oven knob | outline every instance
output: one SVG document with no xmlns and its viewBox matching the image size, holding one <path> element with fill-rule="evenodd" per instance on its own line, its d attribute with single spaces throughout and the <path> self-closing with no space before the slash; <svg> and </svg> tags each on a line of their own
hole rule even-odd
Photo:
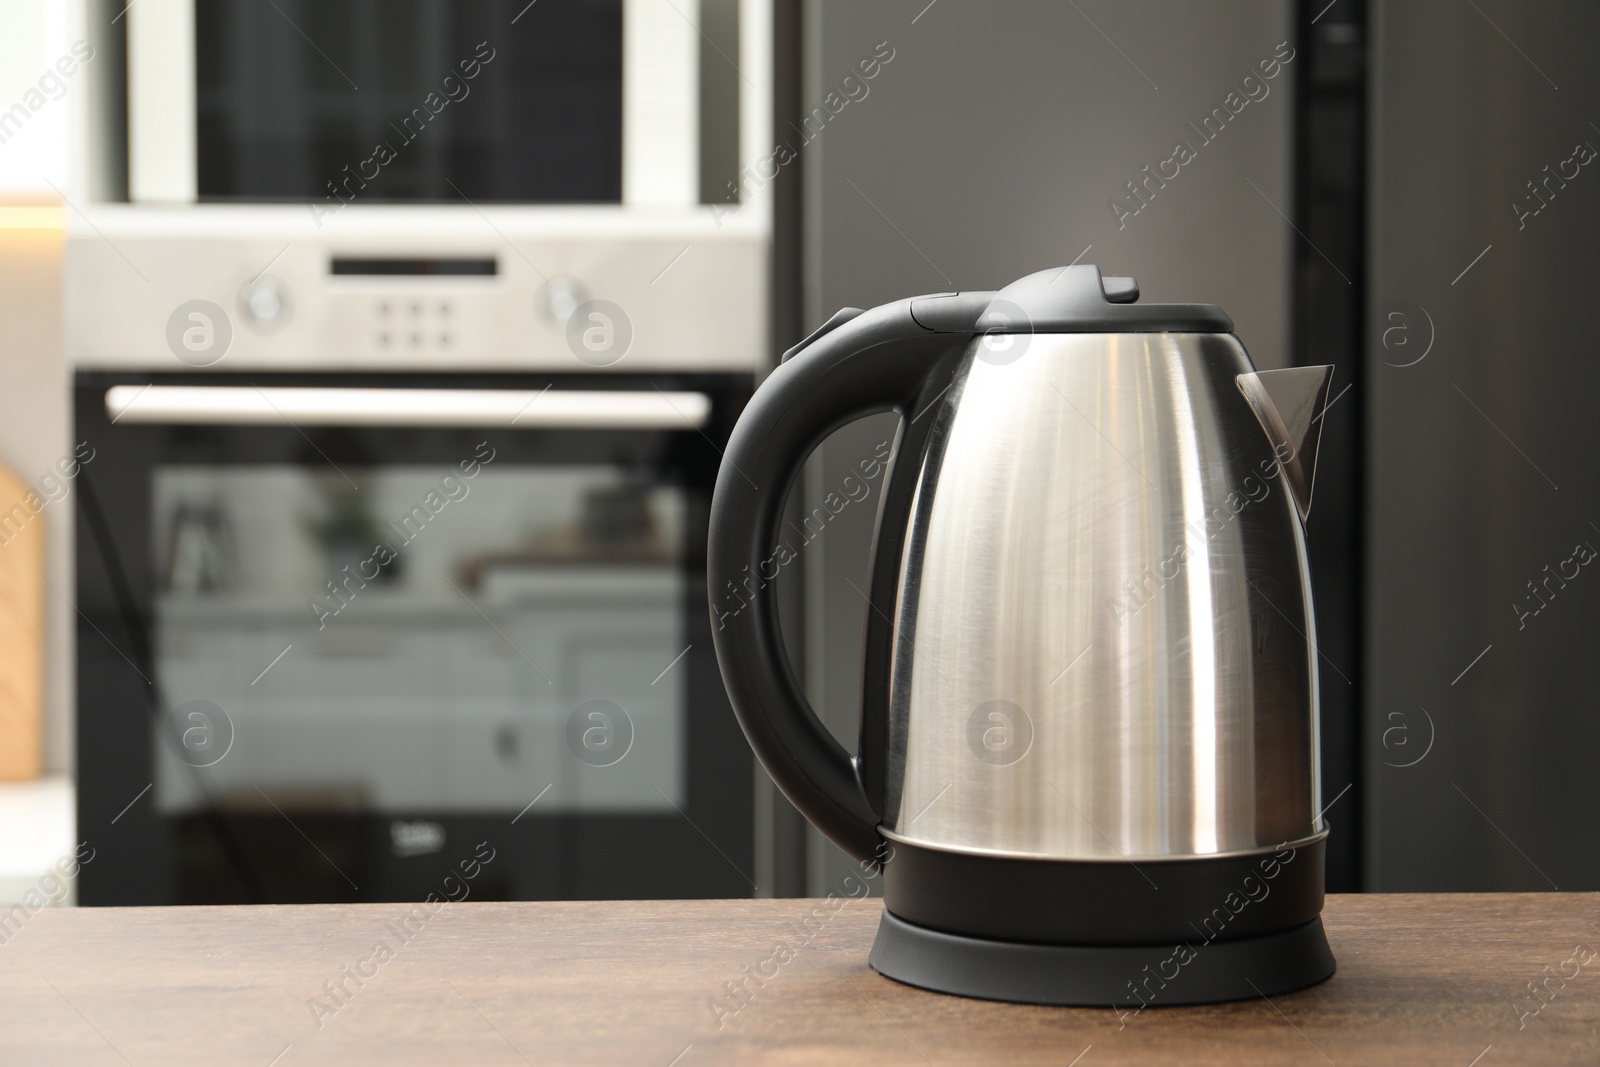
<svg viewBox="0 0 1600 1067">
<path fill-rule="evenodd" d="M 555 277 L 548 280 L 538 294 L 536 307 L 539 314 L 553 329 L 562 330 L 575 310 L 589 299 L 587 290 L 578 280 L 567 277 Z"/>
<path fill-rule="evenodd" d="M 245 320 L 261 331 L 270 331 L 282 325 L 289 317 L 290 307 L 287 288 L 272 276 L 262 276 L 244 286 L 240 292 L 240 306 Z"/>
</svg>

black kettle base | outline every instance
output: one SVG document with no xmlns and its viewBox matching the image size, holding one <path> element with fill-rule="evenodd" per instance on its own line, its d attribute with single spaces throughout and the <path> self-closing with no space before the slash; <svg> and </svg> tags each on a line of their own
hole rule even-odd
<svg viewBox="0 0 1600 1067">
<path fill-rule="evenodd" d="M 868 962 L 878 973 L 902 983 L 937 992 L 990 1000 L 1046 1005 L 1114 1007 L 1125 1009 L 1212 1003 L 1268 997 L 1305 988 L 1331 977 L 1336 967 L 1320 917 L 1284 931 L 1240 939 L 1129 946 L 1080 946 L 1011 942 L 948 933 L 909 923 L 885 909 Z"/>
</svg>

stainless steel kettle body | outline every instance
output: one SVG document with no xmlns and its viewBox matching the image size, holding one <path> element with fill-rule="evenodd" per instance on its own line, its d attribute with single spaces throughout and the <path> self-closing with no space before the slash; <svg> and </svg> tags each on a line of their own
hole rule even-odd
<svg viewBox="0 0 1600 1067">
<path fill-rule="evenodd" d="M 1221 310 L 1207 305 L 1138 305 L 1134 283 L 1075 266 L 1032 275 L 997 293 L 945 294 L 839 315 L 797 348 L 760 389 L 735 430 L 713 500 L 710 563 L 714 639 L 732 703 L 755 750 L 789 798 L 831 838 L 884 876 L 886 910 L 871 963 L 888 976 L 947 992 L 1044 1003 L 1157 1004 L 1232 999 L 1302 987 L 1333 971 L 1321 924 L 1323 827 L 1317 753 L 1317 653 L 1303 530 L 1330 367 L 1256 373 Z M 885 482 L 868 593 L 861 750 L 853 758 L 832 741 L 805 702 L 782 651 L 770 587 L 789 548 L 775 518 L 800 463 L 826 432 L 861 413 L 888 408 L 904 413 L 893 467 Z"/>
<path fill-rule="evenodd" d="M 973 341 L 931 419 L 936 421 L 919 467 L 894 604 L 886 790 L 881 829 L 892 839 L 935 847 L 1054 859 L 1127 860 L 1216 855 L 1307 841 L 1320 833 L 1317 763 L 1317 665 L 1301 519 L 1271 443 L 1236 380 L 1254 371 L 1237 339 L 1225 334 L 1037 334 L 1019 359 L 1002 364 L 986 359 L 989 337 Z"/>
</svg>

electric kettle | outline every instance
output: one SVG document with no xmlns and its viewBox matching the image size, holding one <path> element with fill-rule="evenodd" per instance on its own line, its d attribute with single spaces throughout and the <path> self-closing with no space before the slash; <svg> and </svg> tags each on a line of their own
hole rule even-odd
<svg viewBox="0 0 1600 1067">
<path fill-rule="evenodd" d="M 1223 310 L 1208 304 L 1139 304 L 1137 283 L 1083 264 L 1034 273 L 998 291 L 916 296 L 870 310 L 844 308 L 788 353 L 755 393 L 731 434 L 711 505 L 708 570 L 714 643 L 731 704 L 757 756 L 793 805 L 848 854 L 882 871 L 885 909 L 868 962 L 883 975 L 926 989 L 1005 1001 L 1135 1007 L 1264 997 L 1323 981 L 1336 966 L 1322 928 L 1325 829 L 1318 776 L 1318 666 L 1304 532 L 1331 366 L 1256 372 Z M 860 752 L 847 754 L 809 707 L 783 648 L 772 584 L 803 552 L 813 524 L 779 523 L 797 472 L 817 443 L 844 422 L 886 409 L 903 416 L 881 493 L 867 589 Z"/>
</svg>

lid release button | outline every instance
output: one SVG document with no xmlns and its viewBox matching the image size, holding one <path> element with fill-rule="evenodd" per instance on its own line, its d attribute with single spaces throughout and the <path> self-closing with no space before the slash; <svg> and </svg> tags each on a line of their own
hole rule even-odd
<svg viewBox="0 0 1600 1067">
<path fill-rule="evenodd" d="M 1130 304 L 1138 301 L 1140 294 L 1139 286 L 1135 279 L 1128 277 L 1102 277 L 1102 289 L 1107 302 L 1115 304 Z"/>
</svg>

